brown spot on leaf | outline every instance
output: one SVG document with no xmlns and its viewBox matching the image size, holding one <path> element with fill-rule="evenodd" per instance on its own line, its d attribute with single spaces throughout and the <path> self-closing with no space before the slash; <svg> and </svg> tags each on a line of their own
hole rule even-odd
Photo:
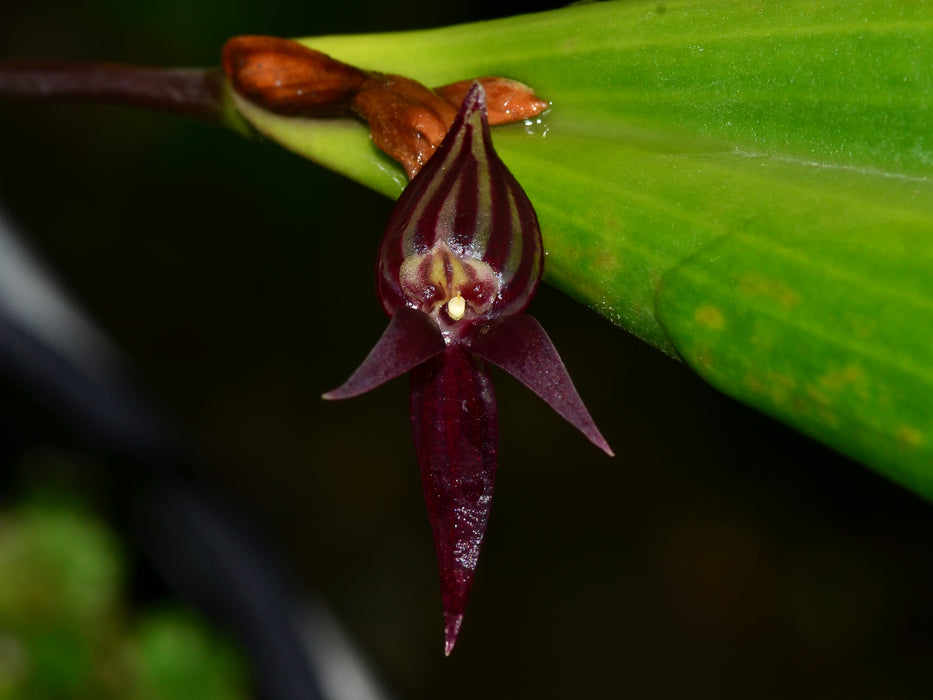
<svg viewBox="0 0 933 700">
<path fill-rule="evenodd" d="M 800 304 L 800 294 L 781 280 L 765 276 L 759 273 L 748 273 L 739 280 L 739 288 L 742 293 L 747 295 L 767 298 L 776 302 L 786 308 L 792 308 Z"/>
<path fill-rule="evenodd" d="M 910 448 L 916 448 L 921 446 L 923 442 L 923 435 L 921 431 L 913 427 L 905 425 L 899 428 L 895 434 L 898 441 L 904 446 Z"/>
<path fill-rule="evenodd" d="M 725 320 L 721 311 L 715 306 L 709 304 L 705 304 L 698 307 L 694 314 L 695 321 L 706 328 L 717 331 L 721 330 L 725 324 Z"/>
</svg>

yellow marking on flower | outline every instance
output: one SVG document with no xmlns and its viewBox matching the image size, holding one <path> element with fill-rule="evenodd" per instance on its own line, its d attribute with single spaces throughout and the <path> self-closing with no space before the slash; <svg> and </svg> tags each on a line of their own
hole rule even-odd
<svg viewBox="0 0 933 700">
<path fill-rule="evenodd" d="M 488 311 L 499 293 L 499 281 L 495 273 L 487 263 L 477 258 L 456 255 L 443 240 L 438 240 L 432 248 L 425 253 L 408 256 L 402 263 L 399 278 L 405 295 L 416 307 L 430 314 L 438 313 L 441 308 L 447 305 L 447 316 L 456 321 L 464 317 L 468 304 L 473 314 L 480 315 Z"/>
<path fill-rule="evenodd" d="M 447 305 L 447 313 L 450 318 L 455 321 L 459 321 L 464 316 L 466 308 L 466 303 L 462 296 L 459 293 L 449 301 Z"/>
</svg>

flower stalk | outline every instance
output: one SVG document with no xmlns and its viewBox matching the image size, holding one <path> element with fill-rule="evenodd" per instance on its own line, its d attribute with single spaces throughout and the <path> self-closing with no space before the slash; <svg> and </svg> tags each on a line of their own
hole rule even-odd
<svg viewBox="0 0 933 700">
<path fill-rule="evenodd" d="M 224 120 L 223 97 L 224 74 L 218 69 L 184 68 L 161 68 L 105 63 L 19 61 L 15 62 L 0 62 L 0 98 L 37 100 L 82 101 L 135 107 L 187 116 L 210 122 L 220 122 Z"/>
</svg>

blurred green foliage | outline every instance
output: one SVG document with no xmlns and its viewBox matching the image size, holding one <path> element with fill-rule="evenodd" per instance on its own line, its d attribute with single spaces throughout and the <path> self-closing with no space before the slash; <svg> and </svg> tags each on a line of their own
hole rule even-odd
<svg viewBox="0 0 933 700">
<path fill-rule="evenodd" d="M 125 599 L 124 580 L 126 576 L 123 547 L 115 535 L 85 506 L 63 495 L 40 493 L 0 514 L 0 638 L 0 700 L 62 700 L 92 698 L 96 700 L 235 700 L 248 697 L 248 677 L 242 660 L 229 642 L 208 629 L 192 613 L 174 606 L 134 613 Z"/>
</svg>

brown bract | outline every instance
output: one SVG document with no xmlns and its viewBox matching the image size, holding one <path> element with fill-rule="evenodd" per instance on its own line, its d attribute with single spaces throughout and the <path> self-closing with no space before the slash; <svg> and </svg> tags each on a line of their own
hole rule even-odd
<svg viewBox="0 0 933 700">
<path fill-rule="evenodd" d="M 534 90 L 521 82 L 501 77 L 485 77 L 460 81 L 436 88 L 436 92 L 451 104 L 459 107 L 473 83 L 479 81 L 482 85 L 486 94 L 487 106 L 487 119 L 489 124 L 494 126 L 532 118 L 538 116 L 550 106 L 549 102 L 535 97 Z"/>
<path fill-rule="evenodd" d="M 520 82 L 500 77 L 487 77 L 460 81 L 432 89 L 410 78 L 356 68 L 294 41 L 266 36 L 243 36 L 230 39 L 223 48 L 222 62 L 224 71 L 238 94 L 268 110 L 290 116 L 329 117 L 355 115 L 368 123 L 374 144 L 402 165 L 411 179 L 433 154 L 452 124 L 458 108 L 474 82 L 481 82 L 486 92 L 489 124 L 495 125 L 528 119 L 536 116 L 549 107 L 549 102 L 536 98 L 533 90 Z"/>
<path fill-rule="evenodd" d="M 368 77 L 365 72 L 331 58 L 325 54 L 311 50 L 296 42 L 267 36 L 240 36 L 227 41 L 222 50 L 222 67 L 237 93 L 245 98 L 279 114 L 321 117 L 346 115 L 350 113 L 349 102 L 358 92 Z"/>
<path fill-rule="evenodd" d="M 372 74 L 352 100 L 353 112 L 369 124 L 371 136 L 374 144 L 402 165 L 411 180 L 432 155 L 445 136 L 457 113 L 457 109 L 435 92 L 418 82 L 398 75 Z"/>
</svg>

